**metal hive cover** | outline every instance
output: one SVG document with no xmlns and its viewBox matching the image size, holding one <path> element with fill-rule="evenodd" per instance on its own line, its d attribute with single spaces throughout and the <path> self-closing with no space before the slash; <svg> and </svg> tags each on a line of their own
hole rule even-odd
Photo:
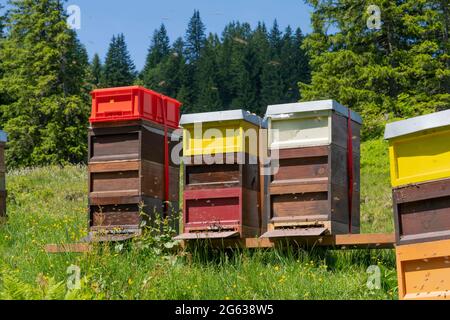
<svg viewBox="0 0 450 320">
<path fill-rule="evenodd" d="M 320 100 L 318 101 L 314 101 L 294 103 L 274 105 L 269 105 L 266 112 L 266 118 L 271 118 L 284 115 L 296 113 L 332 110 L 348 118 L 348 108 L 342 105 L 334 100 Z M 362 125 L 362 118 L 357 112 L 351 111 L 352 120 Z"/>
<path fill-rule="evenodd" d="M 200 113 L 190 114 L 186 114 L 181 116 L 180 124 L 181 126 L 189 124 L 199 123 L 216 122 L 228 121 L 237 120 L 243 120 L 258 126 L 265 127 L 265 122 L 258 116 L 247 111 L 241 109 L 239 110 L 232 110 L 212 112 Z"/>
<path fill-rule="evenodd" d="M 394 138 L 418 132 L 430 129 L 442 127 L 446 126 L 450 126 L 450 109 L 447 110 L 430 114 L 416 117 L 391 123 L 386 125 L 385 134 L 384 138 L 388 140 Z"/>
</svg>

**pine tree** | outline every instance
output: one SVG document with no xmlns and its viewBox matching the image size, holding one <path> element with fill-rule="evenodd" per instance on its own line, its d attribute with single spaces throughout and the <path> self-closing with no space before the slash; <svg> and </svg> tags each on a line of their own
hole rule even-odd
<svg viewBox="0 0 450 320">
<path fill-rule="evenodd" d="M 279 59 L 280 57 L 281 51 L 283 44 L 282 36 L 283 36 L 282 32 L 280 31 L 279 26 L 277 20 L 274 20 L 274 22 L 269 34 L 269 42 L 272 49 L 272 59 Z"/>
<path fill-rule="evenodd" d="M 6 38 L 2 42 L 2 49 L 0 53 L 0 68 L 5 72 L 0 80 L 0 92 L 5 92 L 11 100 L 3 109 L 4 130 L 9 134 L 7 161 L 9 166 L 28 166 L 55 163 L 81 162 L 86 158 L 86 136 L 87 118 L 89 114 L 89 89 L 85 87 L 88 62 L 86 50 L 79 42 L 74 32 L 67 27 L 66 16 L 60 0 L 12 0 L 5 22 L 9 32 Z"/>
<path fill-rule="evenodd" d="M 159 29 L 154 31 L 154 32 L 144 68 L 141 73 L 140 77 L 144 85 L 148 87 L 154 88 L 156 90 L 164 90 L 164 85 L 161 73 L 161 68 L 160 64 L 164 62 L 168 57 L 170 53 L 170 47 L 169 40 L 165 26 L 163 23 Z"/>
<path fill-rule="evenodd" d="M 262 76 L 264 67 L 271 59 L 271 52 L 267 29 L 264 23 L 260 22 L 253 33 L 251 38 L 250 45 L 254 55 L 255 59 L 253 70 L 256 101 L 256 105 L 254 109 L 257 114 L 264 115 L 266 110 L 267 106 L 263 101 L 261 91 L 262 93 Z"/>
<path fill-rule="evenodd" d="M 206 41 L 205 26 L 202 21 L 200 16 L 200 12 L 197 10 L 195 10 L 194 13 L 189 22 L 188 27 L 185 38 L 186 52 L 186 58 L 189 63 L 195 63 L 200 57 L 201 52 L 204 46 Z"/>
<path fill-rule="evenodd" d="M 103 70 L 103 68 L 99 55 L 96 53 L 93 58 L 91 65 L 91 73 L 93 86 L 97 88 L 101 86 L 101 82 Z"/>
<path fill-rule="evenodd" d="M 0 4 L 0 39 L 4 38 L 4 22 L 5 18 L 2 13 L 2 11 L 4 8 L 5 7 Z"/>
<path fill-rule="evenodd" d="M 197 66 L 198 69 L 196 75 L 196 85 L 198 92 L 198 96 L 193 109 L 197 112 L 204 112 L 220 110 L 222 106 L 218 86 L 218 71 L 216 58 L 220 42 L 217 35 L 210 34 L 201 53 Z"/>
<path fill-rule="evenodd" d="M 309 83 L 310 79 L 310 74 L 308 60 L 305 51 L 301 48 L 304 38 L 300 29 L 298 28 L 294 34 L 290 26 L 288 26 L 285 31 L 282 40 L 282 46 L 280 56 L 281 68 L 281 72 L 284 84 L 284 90 L 283 88 L 284 95 L 282 99 L 283 103 L 297 102 L 300 98 L 300 94 L 298 86 L 298 82 Z"/>
<path fill-rule="evenodd" d="M 132 85 L 136 77 L 135 66 L 131 58 L 126 45 L 124 35 L 120 34 L 117 36 L 113 36 L 106 57 L 103 72 L 103 78 L 101 82 L 104 87 L 115 87 Z"/>
<path fill-rule="evenodd" d="M 327 1 L 309 0 L 314 9 L 312 18 L 314 30 L 303 43 L 311 58 L 312 76 L 312 85 L 302 84 L 301 89 L 302 98 L 306 100 L 332 98 L 362 113 L 365 120 L 363 136 L 367 138 L 381 135 L 387 118 L 405 118 L 446 108 L 450 103 L 450 95 L 448 83 L 450 82 L 448 32 L 448 1 L 435 0 L 429 1 L 404 0 L 400 1 L 361 1 L 350 4 L 346 1 Z M 381 30 L 368 29 L 367 21 L 370 17 L 366 10 L 371 4 L 378 5 L 381 10 Z M 338 27 L 337 33 L 329 34 L 325 30 L 331 25 Z"/>
<path fill-rule="evenodd" d="M 250 105 L 254 108 L 255 106 L 254 96 L 256 93 L 252 83 L 248 83 L 252 80 L 252 62 L 247 60 L 249 58 L 250 44 L 249 44 L 252 32 L 249 23 L 232 22 L 226 26 L 222 36 L 223 40 L 222 50 L 219 56 L 220 66 L 220 72 L 221 94 L 225 108 L 230 109 L 244 108 Z"/>
<path fill-rule="evenodd" d="M 170 41 L 164 24 L 162 24 L 158 30 L 155 30 L 152 38 L 151 45 L 149 49 L 144 70 L 154 68 L 160 63 L 169 55 L 170 51 Z"/>
</svg>

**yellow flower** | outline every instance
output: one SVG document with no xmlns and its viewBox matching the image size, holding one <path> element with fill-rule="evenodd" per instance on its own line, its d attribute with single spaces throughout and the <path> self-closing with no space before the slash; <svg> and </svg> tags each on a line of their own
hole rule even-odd
<svg viewBox="0 0 450 320">
<path fill-rule="evenodd" d="M 274 267 L 275 271 L 279 271 L 279 267 L 277 266 Z"/>
<path fill-rule="evenodd" d="M 230 298 L 229 297 L 225 297 L 225 300 L 230 300 Z"/>
<path fill-rule="evenodd" d="M 130 285 L 133 284 L 133 281 L 130 277 L 128 280 L 128 284 Z"/>
</svg>

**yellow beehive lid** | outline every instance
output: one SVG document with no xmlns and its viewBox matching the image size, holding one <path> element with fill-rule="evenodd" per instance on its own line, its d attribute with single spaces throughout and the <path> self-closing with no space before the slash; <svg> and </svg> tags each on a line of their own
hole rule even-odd
<svg viewBox="0 0 450 320">
<path fill-rule="evenodd" d="M 397 187 L 417 183 L 441 179 L 450 178 L 450 110 L 444 111 L 391 123 L 386 126 L 385 135 L 385 139 L 389 140 L 389 146 L 391 173 L 391 183 L 393 187 Z"/>
<path fill-rule="evenodd" d="M 190 156 L 232 153 L 246 152 L 252 155 L 258 156 L 258 132 L 259 128 L 265 128 L 266 124 L 260 117 L 245 110 L 230 110 L 226 111 L 222 111 L 203 113 L 189 114 L 181 116 L 180 126 L 184 128 L 183 149 L 184 156 Z M 254 141 L 249 142 L 252 138 Z"/>
</svg>

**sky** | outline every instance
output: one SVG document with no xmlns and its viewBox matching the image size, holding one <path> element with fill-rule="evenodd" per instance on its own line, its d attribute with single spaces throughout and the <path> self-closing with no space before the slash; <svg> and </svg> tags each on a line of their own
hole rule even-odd
<svg viewBox="0 0 450 320">
<path fill-rule="evenodd" d="M 166 25 L 171 42 L 180 36 L 184 36 L 189 20 L 195 9 L 199 10 L 207 31 L 220 34 L 227 23 L 233 20 L 250 23 L 254 28 L 258 21 L 264 21 L 270 29 L 275 18 L 283 30 L 288 24 L 295 28 L 300 27 L 304 33 L 310 32 L 310 14 L 311 8 L 305 4 L 303 0 L 127 0 L 68 0 L 65 6 L 76 5 L 80 10 L 80 27 L 77 31 L 80 40 L 86 47 L 91 58 L 97 52 L 103 61 L 107 51 L 110 40 L 114 34 L 123 33 L 125 37 L 131 56 L 138 70 L 143 67 L 150 43 L 153 31 L 163 23 Z M 0 0 L 4 4 L 7 0 Z"/>
</svg>

